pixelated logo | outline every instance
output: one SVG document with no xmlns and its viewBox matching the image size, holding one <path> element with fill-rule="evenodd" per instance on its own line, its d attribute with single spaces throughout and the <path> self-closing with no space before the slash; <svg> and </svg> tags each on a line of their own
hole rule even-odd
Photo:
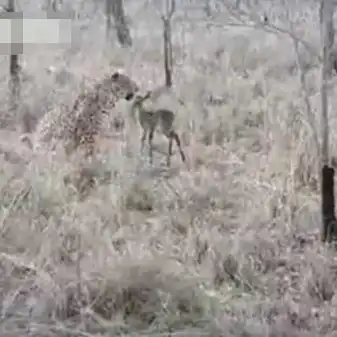
<svg viewBox="0 0 337 337">
<path fill-rule="evenodd" d="M 41 45 L 60 45 L 71 44 L 71 38 L 72 34 L 71 27 L 71 20 L 68 16 L 61 13 L 41 13 L 33 16 L 31 15 L 27 17 L 24 13 L 20 12 L 7 13 L 0 13 L 0 54 L 5 55 L 12 54 L 22 54 L 28 48 L 34 48 Z"/>
</svg>

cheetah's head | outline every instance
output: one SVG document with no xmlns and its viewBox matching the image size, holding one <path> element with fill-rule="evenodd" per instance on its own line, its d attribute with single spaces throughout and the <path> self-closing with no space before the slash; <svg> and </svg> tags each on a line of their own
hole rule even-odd
<svg viewBox="0 0 337 337">
<path fill-rule="evenodd" d="M 116 72 L 111 75 L 110 79 L 112 84 L 112 89 L 117 99 L 124 99 L 128 101 L 132 100 L 134 96 L 139 90 L 139 88 L 135 81 L 134 81 L 127 76 L 118 72 Z"/>
</svg>

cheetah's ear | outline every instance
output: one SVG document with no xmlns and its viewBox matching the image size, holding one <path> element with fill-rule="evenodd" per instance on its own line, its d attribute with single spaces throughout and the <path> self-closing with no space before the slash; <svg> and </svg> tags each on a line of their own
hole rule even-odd
<svg viewBox="0 0 337 337">
<path fill-rule="evenodd" d="M 119 71 L 118 73 L 117 71 L 113 73 L 111 77 L 112 80 L 117 80 L 120 74 L 119 75 Z"/>
</svg>

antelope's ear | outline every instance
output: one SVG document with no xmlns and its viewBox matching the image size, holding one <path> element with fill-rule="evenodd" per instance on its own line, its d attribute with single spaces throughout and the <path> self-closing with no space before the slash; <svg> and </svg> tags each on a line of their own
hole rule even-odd
<svg viewBox="0 0 337 337">
<path fill-rule="evenodd" d="M 148 91 L 147 92 L 143 98 L 144 99 L 150 98 L 150 97 L 152 93 L 150 90 Z"/>
<path fill-rule="evenodd" d="M 115 72 L 111 75 L 111 79 L 113 80 L 117 80 L 119 77 L 119 72 Z"/>
</svg>

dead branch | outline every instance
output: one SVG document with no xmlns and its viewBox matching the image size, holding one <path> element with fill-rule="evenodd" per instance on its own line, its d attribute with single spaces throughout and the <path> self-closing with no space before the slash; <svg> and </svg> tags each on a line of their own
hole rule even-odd
<svg viewBox="0 0 337 337">
<path fill-rule="evenodd" d="M 248 11 L 243 10 L 238 8 L 234 8 L 224 2 L 222 4 L 226 9 L 231 16 L 237 20 L 237 23 L 227 24 L 230 26 L 242 26 L 246 27 L 262 29 L 268 33 L 277 34 L 281 34 L 285 35 L 289 37 L 300 44 L 305 48 L 320 62 L 322 61 L 320 54 L 316 49 L 314 45 L 298 36 L 292 31 L 279 26 L 275 25 L 269 21 L 265 14 L 261 18 Z M 251 22 L 247 22 L 247 17 Z M 225 26 L 224 23 L 220 25 Z"/>
<path fill-rule="evenodd" d="M 250 27 L 250 25 L 245 23 L 244 17 L 248 17 L 253 23 L 252 28 L 259 28 L 264 30 L 267 32 L 272 32 L 278 34 L 284 34 L 291 38 L 294 46 L 296 57 L 297 68 L 299 69 L 300 77 L 301 89 L 303 97 L 307 118 L 310 126 L 313 131 L 313 135 L 315 144 L 315 153 L 318 157 L 320 153 L 319 145 L 319 141 L 318 134 L 316 128 L 316 123 L 314 113 L 310 102 L 308 90 L 307 91 L 305 78 L 307 70 L 304 68 L 300 58 L 300 49 L 299 51 L 300 44 L 304 46 L 311 54 L 320 59 L 320 57 L 314 47 L 307 42 L 298 37 L 295 32 L 294 26 L 289 17 L 290 10 L 286 7 L 284 8 L 287 10 L 288 16 L 289 29 L 280 28 L 274 25 L 270 22 L 265 14 L 260 19 L 248 11 L 242 10 L 237 7 L 234 8 L 229 5 L 224 4 L 226 8 L 233 17 L 240 22 Z"/>
</svg>

